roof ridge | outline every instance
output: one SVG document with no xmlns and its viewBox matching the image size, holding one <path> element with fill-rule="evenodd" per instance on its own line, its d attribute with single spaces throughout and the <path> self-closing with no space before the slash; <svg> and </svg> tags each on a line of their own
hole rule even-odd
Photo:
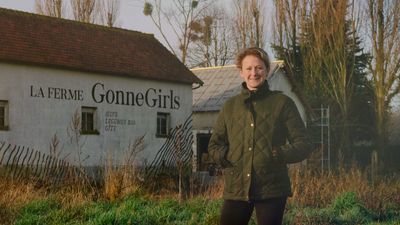
<svg viewBox="0 0 400 225">
<path fill-rule="evenodd" d="M 216 66 L 206 67 L 202 67 L 192 68 L 189 70 L 197 70 L 195 71 L 199 70 L 203 70 L 212 69 L 223 68 L 234 67 L 237 65 L 233 65 L 232 63 L 232 65 Z"/>
<path fill-rule="evenodd" d="M 203 67 L 192 68 L 189 70 L 193 71 L 204 70 L 210 69 L 227 68 L 232 67 L 236 67 L 235 63 L 230 65 L 219 66 Z M 283 66 L 284 64 L 284 60 L 274 60 L 272 61 L 271 62 L 271 63 L 275 63 L 279 65 L 279 66 Z"/>
</svg>

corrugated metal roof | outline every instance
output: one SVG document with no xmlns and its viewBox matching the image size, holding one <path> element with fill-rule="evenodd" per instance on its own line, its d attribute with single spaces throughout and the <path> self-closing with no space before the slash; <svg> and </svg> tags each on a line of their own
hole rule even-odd
<svg viewBox="0 0 400 225">
<path fill-rule="evenodd" d="M 193 90 L 193 112 L 215 111 L 219 111 L 222 106 L 226 100 L 239 93 L 241 89 L 241 84 L 243 81 L 239 74 L 239 71 L 234 64 L 229 66 L 213 67 L 202 68 L 192 69 L 193 73 L 204 82 L 203 86 Z M 270 80 L 275 72 L 283 65 L 283 61 L 276 61 L 271 64 L 271 68 L 270 73 L 267 80 Z"/>
</svg>

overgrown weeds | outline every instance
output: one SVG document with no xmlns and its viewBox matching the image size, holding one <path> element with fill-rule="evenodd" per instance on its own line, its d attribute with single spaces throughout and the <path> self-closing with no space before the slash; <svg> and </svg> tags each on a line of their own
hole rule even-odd
<svg viewBox="0 0 400 225">
<path fill-rule="evenodd" d="M 201 176 L 193 178 L 190 198 L 180 204 L 176 191 L 176 187 L 162 191 L 155 195 L 140 188 L 139 181 L 132 179 L 130 173 L 134 172 L 124 167 L 111 167 L 107 173 L 108 179 L 103 185 L 93 185 L 86 187 L 87 183 L 73 180 L 69 183 L 78 182 L 74 185 L 70 185 L 53 190 L 28 183 L 19 183 L 0 178 L 0 224 L 130 224 L 211 224 L 218 224 L 219 214 L 223 185 L 220 177 L 206 178 Z M 398 177 L 384 177 L 378 182 L 373 183 L 369 181 L 367 174 L 356 168 L 349 170 L 322 174 L 307 170 L 297 170 L 291 172 L 293 192 L 293 197 L 289 198 L 285 220 L 285 224 L 381 224 L 377 221 L 386 221 L 389 225 L 400 221 L 400 185 Z M 114 186 L 117 190 L 105 190 Z M 155 180 L 152 182 L 162 182 L 162 180 Z"/>
<path fill-rule="evenodd" d="M 296 205 L 302 207 L 307 207 L 322 208 L 326 207 L 339 196 L 348 192 L 354 192 L 359 200 L 369 209 L 380 214 L 382 214 L 396 205 L 400 211 L 400 181 L 398 176 L 391 176 L 383 177 L 377 182 L 372 182 L 368 179 L 368 175 L 366 172 L 362 172 L 359 168 L 354 167 L 349 170 L 340 170 L 335 172 L 317 173 L 310 170 L 300 170 L 292 171 L 291 178 L 292 176 L 293 197 L 289 199 L 289 204 Z"/>
<path fill-rule="evenodd" d="M 105 198 L 112 201 L 116 199 L 120 198 L 130 193 L 137 191 L 140 185 L 139 172 L 136 161 L 138 156 L 144 149 L 144 139 L 145 135 L 142 135 L 133 142 L 129 144 L 128 148 L 124 151 L 123 158 L 120 162 L 114 162 L 114 158 L 111 153 L 108 155 L 104 170 L 104 178 L 102 179 L 104 182 L 103 186 Z"/>
</svg>

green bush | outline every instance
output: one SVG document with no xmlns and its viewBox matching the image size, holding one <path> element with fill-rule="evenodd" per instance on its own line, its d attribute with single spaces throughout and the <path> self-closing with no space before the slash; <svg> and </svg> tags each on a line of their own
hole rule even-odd
<svg viewBox="0 0 400 225">
<path fill-rule="evenodd" d="M 346 192 L 336 198 L 331 205 L 332 210 L 333 209 L 336 221 L 340 224 L 365 224 L 373 221 L 376 216 L 365 208 L 365 206 L 359 201 L 355 192 Z"/>
<path fill-rule="evenodd" d="M 374 213 L 369 211 L 359 200 L 355 192 L 345 192 L 335 198 L 331 204 L 326 208 L 313 208 L 309 207 L 303 208 L 295 206 L 291 208 L 289 207 L 285 216 L 284 221 L 285 224 L 301 224 L 316 225 L 335 224 L 340 225 L 377 224 L 378 216 Z M 397 224 L 400 224 L 400 220 L 397 220 Z M 383 224 L 380 221 L 379 224 Z"/>
</svg>

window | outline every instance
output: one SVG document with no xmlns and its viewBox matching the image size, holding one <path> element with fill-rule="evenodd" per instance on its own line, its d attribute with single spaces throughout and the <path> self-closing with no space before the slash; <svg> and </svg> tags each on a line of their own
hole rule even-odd
<svg viewBox="0 0 400 225">
<path fill-rule="evenodd" d="M 7 130 L 9 129 L 8 122 L 8 101 L 0 100 L 0 130 Z"/>
<path fill-rule="evenodd" d="M 156 136 L 159 137 L 167 137 L 169 133 L 170 125 L 169 126 L 170 120 L 170 114 L 168 113 L 157 113 L 157 129 Z"/>
<path fill-rule="evenodd" d="M 81 133 L 84 134 L 99 134 L 98 130 L 96 128 L 96 108 L 94 107 L 82 107 L 81 113 L 82 111 L 81 122 Z"/>
</svg>

